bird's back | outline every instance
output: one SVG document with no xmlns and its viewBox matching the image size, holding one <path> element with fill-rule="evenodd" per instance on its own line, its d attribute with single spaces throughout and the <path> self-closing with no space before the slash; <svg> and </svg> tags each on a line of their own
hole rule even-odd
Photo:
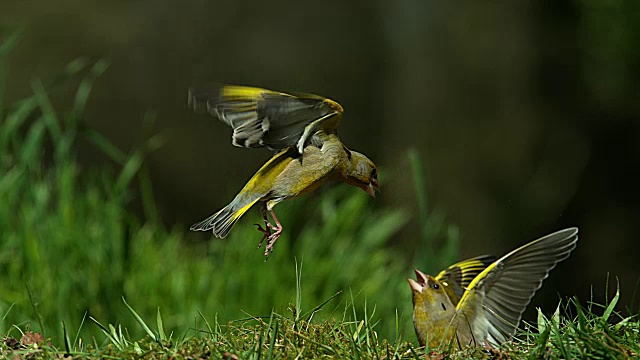
<svg viewBox="0 0 640 360">
<path fill-rule="evenodd" d="M 332 135 L 321 143 L 320 147 L 313 145 L 306 146 L 302 156 L 293 158 L 287 163 L 277 177 L 267 197 L 267 208 L 270 209 L 283 199 L 299 196 L 312 191 L 328 181 L 335 179 L 334 173 L 340 165 L 347 161 L 347 156 L 336 135 Z"/>
</svg>

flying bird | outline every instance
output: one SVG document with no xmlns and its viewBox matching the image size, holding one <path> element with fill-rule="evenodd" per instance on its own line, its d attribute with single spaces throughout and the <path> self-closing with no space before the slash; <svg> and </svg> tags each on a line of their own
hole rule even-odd
<svg viewBox="0 0 640 360">
<path fill-rule="evenodd" d="M 459 262 L 442 271 L 435 277 L 425 274 L 419 270 L 415 270 L 417 280 L 407 279 L 411 288 L 414 308 L 413 323 L 420 346 L 428 345 L 432 348 L 451 345 L 460 348 L 475 345 L 491 346 L 498 345 L 507 340 L 515 333 L 524 310 L 556 264 L 568 258 L 576 246 L 578 238 L 578 228 L 569 228 L 548 235 L 522 246 L 498 259 L 494 256 L 486 255 Z"/>
<path fill-rule="evenodd" d="M 337 134 L 337 129 L 343 114 L 343 108 L 337 102 L 317 95 L 286 93 L 253 87 L 211 84 L 189 89 L 189 106 L 198 113 L 212 114 L 233 129 L 232 145 L 249 148 L 266 147 L 274 151 L 274 156 L 262 166 L 228 205 L 208 218 L 191 226 L 194 231 L 212 231 L 216 237 L 224 238 L 241 216 L 255 204 L 260 203 L 264 226 L 256 224 L 263 236 L 258 247 L 266 240 L 264 255 L 268 257 L 283 229 L 273 209 L 280 202 L 312 191 L 328 181 L 340 181 L 361 188 L 374 198 L 379 188 L 377 169 L 374 163 L 363 154 L 349 149 L 342 143 Z M 273 223 L 269 221 L 267 214 L 271 215 Z"/>
</svg>

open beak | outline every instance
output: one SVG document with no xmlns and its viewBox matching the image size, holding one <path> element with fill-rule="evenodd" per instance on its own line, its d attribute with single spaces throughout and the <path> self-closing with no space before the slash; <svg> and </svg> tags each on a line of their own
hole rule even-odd
<svg viewBox="0 0 640 360">
<path fill-rule="evenodd" d="M 418 283 L 423 286 L 426 286 L 428 282 L 428 275 L 424 274 L 424 273 L 417 269 L 414 269 Z"/>
<path fill-rule="evenodd" d="M 414 271 L 416 275 L 417 281 L 416 281 L 412 279 L 407 279 L 411 288 L 413 291 L 422 292 L 425 287 L 427 286 L 428 280 L 428 276 L 416 268 Z"/>
<path fill-rule="evenodd" d="M 373 179 L 369 185 L 367 186 L 366 191 L 372 198 L 376 198 L 376 192 L 380 192 L 379 184 L 377 179 Z"/>
<path fill-rule="evenodd" d="M 409 278 L 407 280 L 412 290 L 412 291 L 421 292 L 422 292 L 423 288 L 423 286 L 422 286 L 414 280 Z"/>
</svg>

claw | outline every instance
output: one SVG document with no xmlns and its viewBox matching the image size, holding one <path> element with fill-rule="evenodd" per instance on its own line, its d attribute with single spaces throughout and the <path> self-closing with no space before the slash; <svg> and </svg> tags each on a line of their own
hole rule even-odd
<svg viewBox="0 0 640 360">
<path fill-rule="evenodd" d="M 265 223 L 264 228 L 260 224 L 255 224 L 258 230 L 264 234 L 258 246 L 259 249 L 265 240 L 267 240 L 264 253 L 265 257 L 265 263 L 269 255 L 273 250 L 275 243 L 280 236 L 282 232 L 282 226 L 276 216 L 273 210 L 267 210 L 265 205 L 260 211 L 262 211 L 263 219 Z M 269 222 L 267 215 L 267 211 L 269 211 L 275 223 L 275 225 Z"/>
<path fill-rule="evenodd" d="M 268 237 L 267 245 L 266 243 L 265 250 L 265 257 L 269 257 L 268 256 L 273 250 L 275 243 L 278 239 L 280 236 L 282 232 L 282 228 L 278 228 L 280 229 L 273 229 L 276 231 Z"/>
<path fill-rule="evenodd" d="M 257 226 L 257 230 L 265 234 L 270 235 L 271 235 L 271 233 L 270 229 L 266 227 L 264 228 L 259 224 L 255 224 L 253 225 Z"/>
<path fill-rule="evenodd" d="M 262 245 L 265 239 L 268 239 L 272 234 L 271 230 L 269 227 L 265 226 L 265 228 L 258 224 L 253 224 L 257 226 L 257 230 L 263 233 L 263 236 L 259 243 L 257 248 L 259 249 Z"/>
</svg>

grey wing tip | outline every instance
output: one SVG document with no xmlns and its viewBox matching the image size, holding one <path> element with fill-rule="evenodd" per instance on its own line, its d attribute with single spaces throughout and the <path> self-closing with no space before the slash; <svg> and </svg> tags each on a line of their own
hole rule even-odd
<svg viewBox="0 0 640 360">
<path fill-rule="evenodd" d="M 188 107 L 199 114 L 205 114 L 209 113 L 213 115 L 217 115 L 214 108 L 212 106 L 219 102 L 220 91 L 223 86 L 221 84 L 213 83 L 212 84 L 194 85 L 188 89 Z"/>
<path fill-rule="evenodd" d="M 564 241 L 565 241 L 569 244 L 571 244 L 571 252 L 577 245 L 577 243 L 579 238 L 578 234 L 579 230 L 577 227 L 572 227 L 556 232 L 564 235 Z"/>
<path fill-rule="evenodd" d="M 208 231 L 213 230 L 214 235 L 218 236 L 215 232 L 214 219 L 215 221 L 215 215 L 212 216 L 200 222 L 194 224 L 190 226 L 190 230 L 193 231 Z"/>
<path fill-rule="evenodd" d="M 190 230 L 193 231 L 207 231 L 210 230 L 201 225 L 201 223 L 197 223 L 190 226 Z"/>
<path fill-rule="evenodd" d="M 552 235 L 558 234 L 562 234 L 568 236 L 566 237 L 570 237 L 578 234 L 579 230 L 578 227 L 570 227 L 562 230 L 560 230 L 553 234 Z"/>
<path fill-rule="evenodd" d="M 229 205 L 202 221 L 194 224 L 190 228 L 191 231 L 207 231 L 211 230 L 214 236 L 221 239 L 227 236 L 231 228 L 237 219 L 232 217 L 234 213 L 232 205 Z"/>
<path fill-rule="evenodd" d="M 206 224 L 206 220 L 205 222 L 201 222 L 191 225 L 190 228 L 191 231 L 208 231 L 212 229 L 213 228 L 210 224 Z"/>
<path fill-rule="evenodd" d="M 578 239 L 578 233 L 579 229 L 576 227 L 572 227 L 563 229 L 547 235 L 542 238 L 546 241 L 557 243 L 567 243 L 567 244 L 571 243 L 575 244 Z"/>
</svg>

